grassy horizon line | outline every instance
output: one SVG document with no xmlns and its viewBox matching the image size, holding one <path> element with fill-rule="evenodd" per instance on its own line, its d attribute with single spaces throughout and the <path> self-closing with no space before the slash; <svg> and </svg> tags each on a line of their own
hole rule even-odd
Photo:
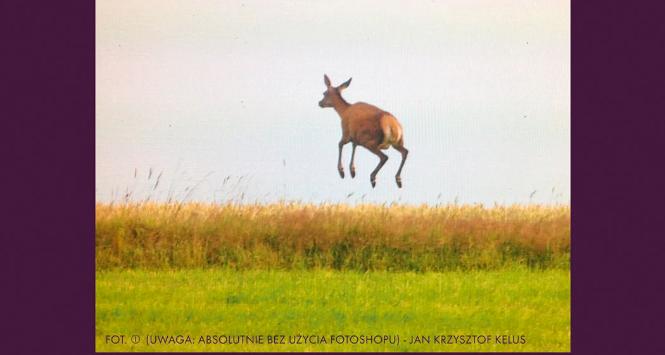
<svg viewBox="0 0 665 355">
<path fill-rule="evenodd" d="M 286 202 L 262 204 L 180 202 L 172 203 L 141 202 L 135 203 L 96 203 L 96 261 L 98 270 L 117 269 L 165 269 L 223 267 L 239 270 L 262 269 L 292 270 L 319 269 L 370 271 L 374 270 L 419 272 L 453 270 L 496 269 L 519 265 L 539 269 L 555 268 L 568 270 L 570 258 L 570 205 L 495 205 L 487 207 L 482 204 L 466 205 L 449 204 L 435 205 L 382 204 L 306 203 Z"/>
</svg>

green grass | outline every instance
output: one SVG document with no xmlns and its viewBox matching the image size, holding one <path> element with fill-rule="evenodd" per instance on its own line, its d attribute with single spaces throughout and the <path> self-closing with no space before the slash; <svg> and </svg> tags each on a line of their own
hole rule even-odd
<svg viewBox="0 0 665 355">
<path fill-rule="evenodd" d="M 570 351 L 570 272 L 564 269 L 535 270 L 524 267 L 496 270 L 482 270 L 420 273 L 375 271 L 366 273 L 328 270 L 257 270 L 239 271 L 230 269 L 134 270 L 99 270 L 96 276 L 96 351 L 528 351 Z M 309 344 L 305 345 L 210 345 L 198 344 L 199 335 L 271 335 L 323 335 L 328 341 L 331 335 L 400 335 L 400 345 Z M 505 345 L 493 343 L 486 345 L 407 344 L 412 335 L 478 335 L 497 335 L 524 336 L 526 344 Z M 190 335 L 195 344 L 147 346 L 144 339 L 148 335 Z M 126 345 L 105 344 L 106 335 L 126 335 Z M 128 337 L 135 334 L 143 338 L 139 345 L 132 345 Z"/>
<path fill-rule="evenodd" d="M 510 351 L 570 351 L 570 206 L 525 206 L 439 205 L 435 206 L 319 204 L 282 203 L 263 205 L 176 203 L 129 203 L 121 204 L 96 204 L 96 350 L 101 351 Z M 491 335 L 488 344 L 408 344 L 412 336 L 442 336 Z M 400 345 L 333 343 L 332 335 L 399 336 Z M 199 344 L 201 336 L 263 336 L 264 344 Z M 190 336 L 194 344 L 146 345 L 146 336 Z M 290 335 L 323 336 L 327 344 L 288 344 Z M 287 344 L 267 344 L 267 335 L 285 335 Z M 106 338 L 112 335 L 125 335 L 124 344 L 109 344 Z M 525 340 L 524 344 L 496 344 L 497 336 L 507 336 L 501 340 Z M 131 335 L 142 336 L 139 344 L 132 344 Z"/>
</svg>

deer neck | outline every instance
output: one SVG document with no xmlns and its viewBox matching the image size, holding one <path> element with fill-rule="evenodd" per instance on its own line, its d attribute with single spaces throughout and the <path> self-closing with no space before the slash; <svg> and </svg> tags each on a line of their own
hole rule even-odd
<svg viewBox="0 0 665 355">
<path fill-rule="evenodd" d="M 337 96 L 333 98 L 333 107 L 340 117 L 342 117 L 342 113 L 351 105 L 340 95 Z"/>
</svg>

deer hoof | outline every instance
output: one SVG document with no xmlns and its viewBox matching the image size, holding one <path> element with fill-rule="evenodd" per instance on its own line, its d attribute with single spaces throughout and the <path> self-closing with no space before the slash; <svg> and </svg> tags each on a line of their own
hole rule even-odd
<svg viewBox="0 0 665 355">
<path fill-rule="evenodd" d="M 351 169 L 350 172 L 351 177 L 354 178 L 356 174 L 355 173 L 355 169 Z"/>
<path fill-rule="evenodd" d="M 401 188 L 402 188 L 402 184 L 401 179 L 400 177 L 396 177 L 396 182 L 398 187 Z"/>
<path fill-rule="evenodd" d="M 343 179 L 345 176 L 344 171 L 343 169 L 339 169 L 338 171 L 341 178 Z"/>
<path fill-rule="evenodd" d="M 371 184 L 373 188 L 375 187 L 376 183 L 375 179 L 371 179 Z"/>
</svg>

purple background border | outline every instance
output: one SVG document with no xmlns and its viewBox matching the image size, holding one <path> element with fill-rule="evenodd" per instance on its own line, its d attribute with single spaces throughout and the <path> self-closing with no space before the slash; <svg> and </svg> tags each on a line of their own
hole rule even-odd
<svg viewBox="0 0 665 355">
<path fill-rule="evenodd" d="M 0 266 L 3 311 L 0 319 L 1 353 L 9 354 L 90 354 L 94 352 L 94 216 L 95 191 L 94 98 L 94 0 L 61 0 L 36 4 L 25 1 L 3 1 L 0 5 L 0 69 L 0 119 L 3 135 L 2 150 L 11 161 L 2 170 Z M 665 135 L 665 66 L 665 27 L 661 17 L 665 4 L 655 1 L 627 9 L 607 1 L 572 1 L 572 173 L 573 253 L 572 354 L 665 354 L 662 300 L 665 286 L 658 262 L 663 252 L 664 227 L 663 202 Z"/>
</svg>

